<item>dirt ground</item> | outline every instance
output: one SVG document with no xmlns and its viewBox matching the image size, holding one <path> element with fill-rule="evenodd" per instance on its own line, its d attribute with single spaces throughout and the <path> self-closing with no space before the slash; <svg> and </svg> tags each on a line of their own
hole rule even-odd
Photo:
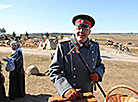
<svg viewBox="0 0 138 102">
<path fill-rule="evenodd" d="M 107 91 L 114 86 L 122 84 L 125 85 L 129 86 L 135 89 L 136 90 L 138 90 L 138 86 L 137 88 L 138 83 L 137 79 L 138 71 L 137 67 L 138 65 L 138 57 L 127 55 L 127 54 L 123 52 L 119 52 L 116 50 L 106 47 L 101 46 L 101 55 L 104 63 L 106 67 L 106 71 L 104 75 L 102 83 L 100 83 L 103 88 L 105 92 L 109 92 Z M 5 102 L 46 102 L 48 101 L 48 97 L 52 96 L 56 96 L 57 92 L 54 86 L 50 80 L 49 81 L 49 76 L 39 76 L 33 75 L 27 76 L 26 74 L 26 97 L 24 98 L 17 99 L 13 101 L 6 100 Z M 24 65 L 25 71 L 29 65 L 36 65 L 39 69 L 41 74 L 47 71 L 49 67 L 50 61 L 51 63 L 50 57 L 50 53 L 55 51 L 53 50 L 47 50 L 27 49 L 23 49 L 24 61 Z M 10 48 L 4 47 L 0 47 L 0 60 L 4 57 L 9 56 L 11 52 Z M 9 73 L 4 70 L 6 63 L 4 63 L 3 68 L 3 72 L 1 72 L 5 75 L 6 83 L 5 81 L 6 94 L 8 97 L 8 88 L 9 82 L 8 77 Z M 104 98 L 97 86 L 97 91 L 94 92 L 94 94 L 98 102 L 103 102 L 104 100 Z M 131 95 L 136 97 L 136 95 L 131 92 L 127 90 L 120 89 L 116 91 L 115 92 L 115 93 L 119 93 L 118 92 Z M 1 99 L 0 102 L 2 102 Z"/>
</svg>

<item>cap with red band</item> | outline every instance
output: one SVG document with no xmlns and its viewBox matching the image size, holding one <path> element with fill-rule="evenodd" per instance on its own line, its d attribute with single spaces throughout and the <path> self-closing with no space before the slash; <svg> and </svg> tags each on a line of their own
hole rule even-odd
<svg viewBox="0 0 138 102">
<path fill-rule="evenodd" d="M 73 24 L 76 26 L 88 27 L 92 28 L 95 24 L 95 21 L 91 16 L 87 15 L 79 15 L 75 16 L 72 20 Z"/>
<path fill-rule="evenodd" d="M 75 21 L 75 25 L 79 25 L 78 26 L 82 24 L 91 28 L 91 23 L 87 20 L 79 19 Z"/>
</svg>

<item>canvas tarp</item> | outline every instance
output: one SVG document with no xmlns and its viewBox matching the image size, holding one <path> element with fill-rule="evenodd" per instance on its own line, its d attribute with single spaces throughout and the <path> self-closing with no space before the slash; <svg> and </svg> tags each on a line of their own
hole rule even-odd
<svg viewBox="0 0 138 102">
<path fill-rule="evenodd" d="M 56 49 L 56 40 L 52 38 L 50 38 L 45 41 L 46 45 L 46 49 Z"/>
</svg>

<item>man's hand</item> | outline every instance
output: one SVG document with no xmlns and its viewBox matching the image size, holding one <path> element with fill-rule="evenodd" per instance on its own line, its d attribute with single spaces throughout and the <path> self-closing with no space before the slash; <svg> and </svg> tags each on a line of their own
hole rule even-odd
<svg viewBox="0 0 138 102">
<path fill-rule="evenodd" d="M 100 78 L 98 74 L 95 72 L 92 74 L 90 74 L 91 81 L 92 80 L 96 82 L 98 82 L 99 78 Z"/>
<path fill-rule="evenodd" d="M 64 97 L 68 99 L 69 100 L 74 99 L 72 98 L 78 97 L 78 94 L 76 90 L 74 89 L 70 89 L 66 91 L 64 95 Z"/>
</svg>

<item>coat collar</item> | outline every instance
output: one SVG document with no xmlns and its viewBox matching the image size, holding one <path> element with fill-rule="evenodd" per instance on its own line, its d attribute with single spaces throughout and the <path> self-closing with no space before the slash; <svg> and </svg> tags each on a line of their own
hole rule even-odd
<svg viewBox="0 0 138 102">
<path fill-rule="evenodd" d="M 80 48 L 82 47 L 86 47 L 89 48 L 91 44 L 90 39 L 89 41 L 89 37 L 86 42 L 83 44 L 82 45 Z M 74 46 L 72 42 L 71 43 L 71 48 L 73 48 L 73 46 Z"/>
<path fill-rule="evenodd" d="M 87 41 L 82 45 L 88 48 L 89 46 L 90 48 L 90 41 L 88 37 Z"/>
</svg>

